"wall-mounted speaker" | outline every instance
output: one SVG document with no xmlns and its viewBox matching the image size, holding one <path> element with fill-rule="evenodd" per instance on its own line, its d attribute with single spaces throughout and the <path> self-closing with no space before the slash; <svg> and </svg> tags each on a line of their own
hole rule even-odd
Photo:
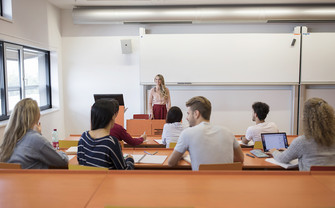
<svg viewBox="0 0 335 208">
<path fill-rule="evenodd" d="M 122 54 L 128 54 L 132 53 L 132 49 L 131 40 L 129 39 L 125 40 L 121 40 L 121 46 Z"/>
</svg>

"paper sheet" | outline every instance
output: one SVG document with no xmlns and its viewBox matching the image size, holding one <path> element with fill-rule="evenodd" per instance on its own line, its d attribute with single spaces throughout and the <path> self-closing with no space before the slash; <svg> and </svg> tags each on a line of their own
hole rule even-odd
<svg viewBox="0 0 335 208">
<path fill-rule="evenodd" d="M 238 140 L 238 142 L 240 145 L 249 146 L 254 146 L 254 141 L 249 141 L 249 143 L 247 144 L 245 144 L 241 141 L 243 140 Z"/>
<path fill-rule="evenodd" d="M 69 161 L 75 157 L 75 155 L 68 155 L 68 159 Z"/>
<path fill-rule="evenodd" d="M 78 147 L 79 146 L 72 146 L 66 150 L 66 153 L 77 153 Z"/>
<path fill-rule="evenodd" d="M 142 163 L 158 164 L 163 164 L 167 157 L 167 155 L 148 155 L 148 154 L 139 162 Z"/>
<path fill-rule="evenodd" d="M 278 165 L 286 169 L 289 169 L 298 167 L 298 159 L 293 160 L 289 163 L 288 164 L 284 163 L 281 163 L 277 161 L 273 158 L 268 158 L 266 159 L 265 160 L 265 161 Z"/>
<path fill-rule="evenodd" d="M 183 158 L 184 160 L 191 164 L 191 160 L 190 155 L 184 155 Z"/>
<path fill-rule="evenodd" d="M 155 139 L 153 140 L 159 144 L 163 144 L 163 140 L 161 139 Z"/>
</svg>

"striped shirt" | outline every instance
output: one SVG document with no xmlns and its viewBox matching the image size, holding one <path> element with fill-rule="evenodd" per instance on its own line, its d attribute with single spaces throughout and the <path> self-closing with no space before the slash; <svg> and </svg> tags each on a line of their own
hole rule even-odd
<svg viewBox="0 0 335 208">
<path fill-rule="evenodd" d="M 80 165 L 100 167 L 106 167 L 110 169 L 134 169 L 134 161 L 132 158 L 128 158 L 125 162 L 123 155 L 120 145 L 117 138 L 111 136 L 107 136 L 100 138 L 96 138 L 94 139 L 89 135 L 88 130 L 82 134 L 78 144 L 78 150 L 77 154 L 78 162 Z"/>
</svg>

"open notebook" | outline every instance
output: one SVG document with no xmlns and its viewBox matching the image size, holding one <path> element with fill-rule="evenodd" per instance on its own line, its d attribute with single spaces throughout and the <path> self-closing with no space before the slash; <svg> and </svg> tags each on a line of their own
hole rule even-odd
<svg viewBox="0 0 335 208">
<path fill-rule="evenodd" d="M 298 167 L 298 159 L 293 160 L 289 163 L 281 163 L 277 161 L 273 158 L 268 158 L 266 159 L 265 160 L 265 161 L 278 165 L 286 169 L 290 169 Z"/>
<path fill-rule="evenodd" d="M 135 163 L 140 163 L 157 164 L 163 164 L 167 157 L 167 155 L 154 155 L 145 154 L 141 155 L 132 155 L 134 159 Z M 125 156 L 128 154 L 123 155 Z"/>
</svg>

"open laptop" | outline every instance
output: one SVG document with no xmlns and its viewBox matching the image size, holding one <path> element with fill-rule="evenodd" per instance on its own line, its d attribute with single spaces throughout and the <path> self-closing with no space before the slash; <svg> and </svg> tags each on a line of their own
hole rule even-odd
<svg viewBox="0 0 335 208">
<path fill-rule="evenodd" d="M 278 149 L 283 148 L 287 148 L 288 146 L 288 144 L 286 134 L 285 132 L 280 132 L 282 133 L 262 133 L 261 136 L 263 147 L 264 152 L 268 152 L 270 149 L 274 148 Z"/>
</svg>

